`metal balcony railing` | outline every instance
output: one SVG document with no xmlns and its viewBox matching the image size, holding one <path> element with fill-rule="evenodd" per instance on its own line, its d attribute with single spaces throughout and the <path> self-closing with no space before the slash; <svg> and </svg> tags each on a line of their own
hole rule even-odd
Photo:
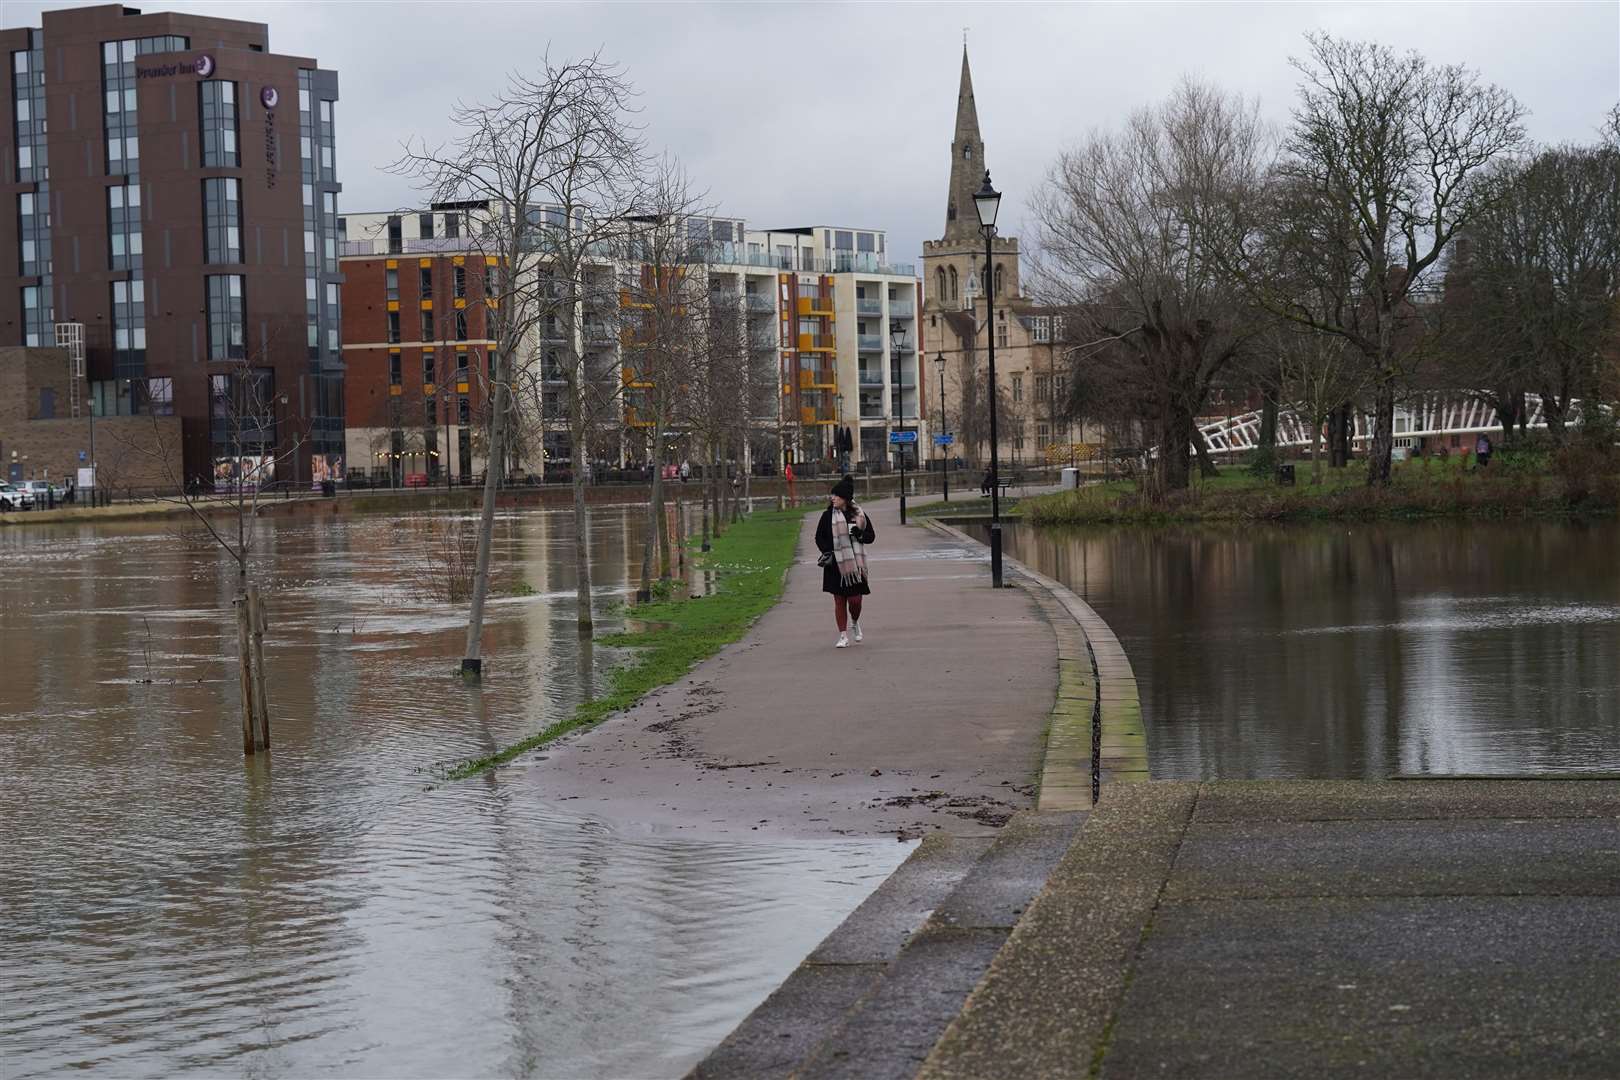
<svg viewBox="0 0 1620 1080">
<path fill-rule="evenodd" d="M 882 311 L 882 299 L 858 298 L 856 302 L 856 312 L 861 315 L 880 315 Z"/>
<path fill-rule="evenodd" d="M 869 334 L 858 335 L 858 347 L 860 352 L 883 352 L 883 335 Z"/>
<path fill-rule="evenodd" d="M 888 309 L 890 318 L 910 318 L 914 317 L 915 306 L 913 302 L 908 300 L 890 300 Z"/>
<path fill-rule="evenodd" d="M 860 386 L 873 386 L 880 387 L 884 385 L 884 378 L 881 372 L 870 371 L 862 369 L 859 373 L 858 380 Z"/>
</svg>

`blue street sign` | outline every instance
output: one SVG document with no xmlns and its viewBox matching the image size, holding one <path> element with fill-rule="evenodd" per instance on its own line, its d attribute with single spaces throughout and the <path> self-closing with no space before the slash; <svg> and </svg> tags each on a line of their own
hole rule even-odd
<svg viewBox="0 0 1620 1080">
<path fill-rule="evenodd" d="M 891 444 L 911 444 L 917 442 L 917 432 L 908 430 L 906 431 L 894 431 L 890 433 L 889 440 Z"/>
<path fill-rule="evenodd" d="M 954 435 L 950 434 L 944 434 L 934 436 L 934 443 L 938 446 L 950 446 L 954 444 Z"/>
<path fill-rule="evenodd" d="M 85 451 L 81 450 L 78 454 L 78 461 L 83 462 L 87 460 L 87 455 Z"/>
</svg>

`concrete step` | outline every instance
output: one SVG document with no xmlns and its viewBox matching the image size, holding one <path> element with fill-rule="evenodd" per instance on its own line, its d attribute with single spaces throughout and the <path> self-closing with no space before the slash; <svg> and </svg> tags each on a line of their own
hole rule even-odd
<svg viewBox="0 0 1620 1080">
<path fill-rule="evenodd" d="M 927 837 L 914 854 L 801 964 L 799 968 L 690 1074 L 691 1078 L 777 1077 L 814 1078 L 858 1077 L 867 1080 L 912 1077 L 982 975 L 1083 824 L 1084 812 L 1040 813 L 1029 811 L 1016 815 L 995 838 Z"/>
</svg>

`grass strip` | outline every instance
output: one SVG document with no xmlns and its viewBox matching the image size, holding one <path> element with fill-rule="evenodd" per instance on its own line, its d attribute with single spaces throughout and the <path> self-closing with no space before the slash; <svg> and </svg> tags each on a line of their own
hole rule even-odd
<svg viewBox="0 0 1620 1080">
<path fill-rule="evenodd" d="M 739 639 L 780 598 L 807 508 L 756 513 L 711 542 L 711 552 L 697 556 L 700 568 L 716 574 L 716 592 L 705 597 L 662 600 L 633 607 L 632 615 L 645 629 L 599 637 L 596 643 L 637 650 L 629 663 L 614 670 L 605 693 L 580 704 L 572 715 L 519 742 L 489 755 L 464 762 L 447 771 L 446 780 L 464 779 L 504 763 L 575 730 L 593 726 L 609 716 L 632 705 L 649 692 L 673 682 L 726 645 Z"/>
</svg>

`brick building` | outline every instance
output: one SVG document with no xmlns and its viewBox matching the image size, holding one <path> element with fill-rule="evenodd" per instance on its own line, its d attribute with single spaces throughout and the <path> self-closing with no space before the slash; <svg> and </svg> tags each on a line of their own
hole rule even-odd
<svg viewBox="0 0 1620 1080">
<path fill-rule="evenodd" d="M 71 415 L 74 375 L 68 351 L 55 348 L 0 347 L 0 476 L 12 481 L 38 479 L 63 484 L 93 463 L 103 487 L 120 492 L 130 489 L 173 491 L 181 474 L 181 421 L 171 413 L 94 417 L 88 409 L 80 409 L 77 418 Z"/>
<path fill-rule="evenodd" d="M 372 483 L 399 486 L 408 482 L 436 485 L 482 473 L 484 464 L 480 417 L 485 405 L 489 359 L 495 343 L 491 337 L 484 289 L 487 267 L 497 261 L 480 253 L 465 232 L 467 208 L 437 207 L 417 214 L 345 215 L 342 221 L 341 261 L 345 315 L 342 339 L 346 370 L 347 461 L 357 477 L 362 470 Z"/>
<path fill-rule="evenodd" d="M 186 477 L 205 478 L 232 469 L 234 450 L 219 414 L 248 387 L 277 406 L 275 420 L 255 429 L 253 454 L 286 454 L 281 480 L 305 482 L 342 468 L 343 430 L 334 150 L 335 73 L 319 69 L 313 59 L 271 54 L 264 24 L 108 5 L 44 12 L 41 29 L 0 29 L 0 51 L 9 74 L 0 91 L 9 136 L 0 146 L 0 263 L 17 269 L 0 277 L 0 345 L 52 345 L 55 323 L 82 323 L 89 400 L 102 417 L 171 412 L 181 423 Z"/>
</svg>

